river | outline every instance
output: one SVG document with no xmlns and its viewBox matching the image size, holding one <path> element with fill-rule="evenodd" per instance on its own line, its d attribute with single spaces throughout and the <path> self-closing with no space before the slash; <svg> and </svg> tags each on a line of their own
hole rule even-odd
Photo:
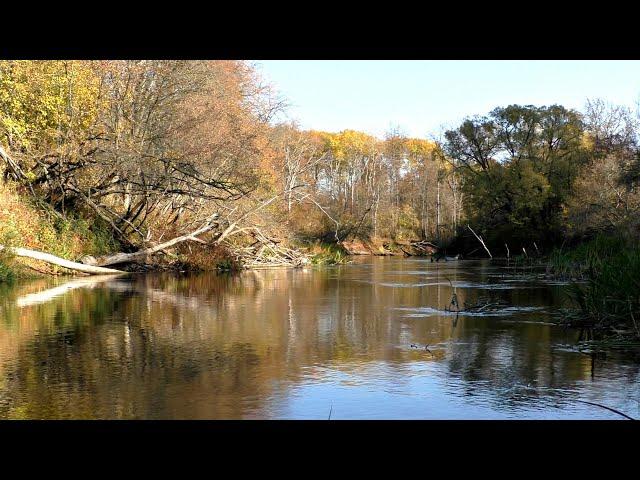
<svg viewBox="0 0 640 480">
<path fill-rule="evenodd" d="M 356 257 L 351 265 L 246 271 L 236 275 L 196 274 L 138 274 L 127 277 L 54 278 L 0 286 L 0 418 L 53 419 L 462 419 L 624 419 L 618 414 L 584 402 L 598 403 L 640 418 L 640 359 L 633 353 L 588 354 L 577 350 L 578 332 L 550 324 L 550 312 L 566 303 L 566 284 L 523 278 L 498 261 L 466 261 L 432 263 L 424 258 Z M 457 316 L 444 310 L 455 292 L 460 306 L 485 302 L 499 304 L 495 309 Z"/>
</svg>

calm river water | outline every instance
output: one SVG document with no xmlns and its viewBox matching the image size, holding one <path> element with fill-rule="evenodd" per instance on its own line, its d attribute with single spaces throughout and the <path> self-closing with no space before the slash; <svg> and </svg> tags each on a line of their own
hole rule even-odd
<svg viewBox="0 0 640 480">
<path fill-rule="evenodd" d="M 359 257 L 351 265 L 250 271 L 233 276 L 209 274 L 188 275 L 142 274 L 126 278 L 47 279 L 0 287 L 0 418 L 283 419 L 621 419 L 613 412 L 577 401 L 596 402 L 640 418 L 640 360 L 636 354 L 612 352 L 595 356 L 577 351 L 578 332 L 549 325 L 549 312 L 566 301 L 566 285 L 520 279 L 499 263 L 483 261 L 432 263 L 427 259 Z M 456 316 L 443 311 L 455 290 L 460 306 L 488 298 L 494 303 L 503 302 L 497 311 Z"/>
</svg>

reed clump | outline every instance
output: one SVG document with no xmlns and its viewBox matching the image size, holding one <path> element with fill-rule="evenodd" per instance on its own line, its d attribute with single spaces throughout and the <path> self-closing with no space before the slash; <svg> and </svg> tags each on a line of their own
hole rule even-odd
<svg viewBox="0 0 640 480">
<path fill-rule="evenodd" d="M 311 263 L 317 265 L 336 265 L 349 263 L 349 254 L 341 245 L 333 243 L 319 243 L 314 244 L 310 249 L 311 257 Z"/>
<path fill-rule="evenodd" d="M 560 277 L 572 280 L 568 292 L 573 308 L 563 313 L 563 321 L 568 324 L 608 331 L 621 332 L 640 337 L 640 243 L 635 239 L 621 235 L 606 235 L 602 234 L 570 250 L 562 251 L 558 249 L 550 255 L 550 269 Z"/>
</svg>

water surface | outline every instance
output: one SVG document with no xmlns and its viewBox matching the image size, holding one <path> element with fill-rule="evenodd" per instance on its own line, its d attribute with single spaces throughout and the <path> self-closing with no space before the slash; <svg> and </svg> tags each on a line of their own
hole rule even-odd
<svg viewBox="0 0 640 480">
<path fill-rule="evenodd" d="M 640 359 L 633 353 L 584 354 L 575 349 L 578 332 L 550 325 L 549 312 L 566 302 L 565 284 L 519 277 L 499 263 L 484 261 L 432 263 L 427 259 L 363 257 L 351 265 L 250 271 L 235 276 L 144 274 L 123 278 L 47 279 L 0 287 L 0 418 L 279 419 L 441 419 L 620 419 L 615 413 L 578 401 L 596 402 L 640 418 Z M 489 298 L 501 306 L 484 313 L 457 316 L 444 310 L 455 293 L 461 306 Z"/>
</svg>

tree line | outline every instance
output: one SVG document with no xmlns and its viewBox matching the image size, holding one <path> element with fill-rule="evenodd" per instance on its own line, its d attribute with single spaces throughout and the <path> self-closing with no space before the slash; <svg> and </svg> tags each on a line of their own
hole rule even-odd
<svg viewBox="0 0 640 480">
<path fill-rule="evenodd" d="M 60 216 L 79 215 L 107 225 L 125 252 L 190 232 L 215 215 L 218 223 L 212 238 L 245 245 L 252 241 L 251 228 L 259 228 L 271 237 L 294 243 L 317 240 L 339 243 L 349 239 L 429 240 L 446 244 L 461 239 L 468 224 L 482 233 L 491 247 L 553 244 L 595 231 L 615 229 L 638 232 L 640 161 L 638 151 L 638 115 L 630 109 L 595 100 L 579 111 L 559 106 L 501 106 L 483 116 L 470 117 L 438 139 L 411 138 L 394 128 L 381 139 L 352 129 L 339 132 L 304 131 L 294 123 L 278 122 L 278 114 L 286 110 L 286 102 L 248 61 L 125 61 L 0 61 L 0 144 L 5 178 Z"/>
</svg>

